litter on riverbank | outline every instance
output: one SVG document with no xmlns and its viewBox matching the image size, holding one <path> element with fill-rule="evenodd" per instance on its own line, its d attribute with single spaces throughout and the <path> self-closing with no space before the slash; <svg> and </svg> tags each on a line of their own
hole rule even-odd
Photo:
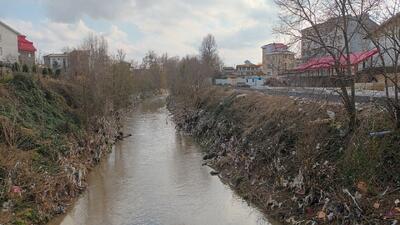
<svg viewBox="0 0 400 225">
<path fill-rule="evenodd" d="M 376 136 L 369 134 L 394 129 L 384 112 L 373 105 L 364 105 L 359 111 L 360 123 L 354 132 L 348 131 L 345 111 L 338 105 L 323 104 L 285 97 L 268 96 L 258 93 L 218 88 L 213 88 L 201 94 L 195 101 L 179 96 L 170 97 L 169 107 L 178 127 L 183 131 L 195 137 L 205 148 L 205 160 L 247 200 L 256 204 L 270 215 L 285 224 L 396 224 L 400 217 L 399 203 L 395 201 L 400 198 L 399 186 L 400 160 L 398 149 L 400 145 L 400 136 L 398 131 Z"/>
</svg>

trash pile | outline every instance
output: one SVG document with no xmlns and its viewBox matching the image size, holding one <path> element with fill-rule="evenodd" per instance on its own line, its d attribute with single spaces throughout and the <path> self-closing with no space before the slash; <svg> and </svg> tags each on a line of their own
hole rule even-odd
<svg viewBox="0 0 400 225">
<path fill-rule="evenodd" d="M 395 131 L 385 132 L 383 136 L 379 132 L 383 130 L 393 130 L 383 113 L 372 106 L 364 106 L 360 114 L 360 124 L 354 132 L 348 132 L 345 113 L 340 106 L 274 96 L 266 96 L 252 92 L 219 89 L 215 88 L 204 93 L 197 102 L 189 104 L 177 96 L 170 97 L 168 105 L 178 128 L 196 139 L 207 150 L 204 159 L 206 164 L 214 168 L 213 175 L 218 175 L 237 191 L 244 199 L 255 204 L 270 216 L 285 224 L 392 224 L 399 224 L 400 218 L 400 155 L 398 149 L 400 142 L 400 133 Z M 373 132 L 381 135 L 370 136 Z"/>
</svg>

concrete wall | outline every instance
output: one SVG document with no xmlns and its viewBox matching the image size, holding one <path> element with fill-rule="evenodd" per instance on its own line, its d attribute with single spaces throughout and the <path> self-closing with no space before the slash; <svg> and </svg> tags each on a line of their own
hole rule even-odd
<svg viewBox="0 0 400 225">
<path fill-rule="evenodd" d="M 19 57 L 18 48 L 18 41 L 17 34 L 6 27 L 1 24 L 3 23 L 0 23 L 0 49 L 1 47 L 0 54 L 0 61 L 13 63 L 18 61 L 18 55 Z"/>
</svg>

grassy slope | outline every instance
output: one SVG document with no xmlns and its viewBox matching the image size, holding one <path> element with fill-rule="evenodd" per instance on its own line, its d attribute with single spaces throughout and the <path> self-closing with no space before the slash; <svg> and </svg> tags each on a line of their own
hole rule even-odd
<svg viewBox="0 0 400 225">
<path fill-rule="evenodd" d="M 95 133 L 83 129 L 78 116 L 74 109 L 73 99 L 68 94 L 67 86 L 58 81 L 50 80 L 43 80 L 39 81 L 28 76 L 16 75 L 13 79 L 4 80 L 0 86 L 0 207 L 5 206 L 5 211 L 0 212 L 0 224 L 43 224 L 55 214 L 63 212 L 67 204 L 71 201 L 71 197 L 77 196 L 84 187 L 84 179 L 87 168 L 94 164 L 103 153 L 109 149 L 105 141 L 111 133 L 112 128 L 102 128 L 108 129 L 103 138 L 99 138 Z M 22 193 L 13 193 L 13 187 L 21 188 Z"/>
<path fill-rule="evenodd" d="M 197 138 L 207 151 L 207 157 L 217 157 L 209 162 L 214 167 L 221 172 L 223 177 L 244 197 L 253 202 L 284 223 L 291 224 L 297 221 L 315 221 L 319 224 L 328 223 L 330 218 L 333 224 L 381 224 L 388 223 L 395 218 L 399 219 L 400 212 L 394 203 L 400 196 L 398 188 L 400 184 L 400 135 L 398 131 L 381 138 L 372 138 L 367 135 L 370 131 L 393 130 L 383 111 L 377 110 L 375 106 L 365 106 L 359 111 L 360 124 L 354 133 L 346 135 L 346 122 L 344 113 L 339 106 L 325 105 L 282 97 L 275 97 L 252 93 L 239 93 L 231 90 L 213 89 L 198 97 L 196 102 L 176 96 L 170 107 L 173 111 L 177 125 Z M 357 200 L 360 209 L 343 189 L 348 189 L 352 196 L 362 196 Z M 328 116 L 328 111 L 335 112 L 335 119 Z"/>
</svg>

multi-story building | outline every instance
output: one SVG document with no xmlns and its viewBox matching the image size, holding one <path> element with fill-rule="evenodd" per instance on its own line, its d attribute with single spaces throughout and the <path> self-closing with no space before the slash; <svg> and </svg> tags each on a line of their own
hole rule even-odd
<svg viewBox="0 0 400 225">
<path fill-rule="evenodd" d="M 262 75 L 262 72 L 261 65 L 257 65 L 252 63 L 248 60 L 246 60 L 243 65 L 238 65 L 236 66 L 236 70 L 235 74 L 241 76 L 259 75 Z"/>
<path fill-rule="evenodd" d="M 318 24 L 313 27 L 306 28 L 301 31 L 302 38 L 301 39 L 301 55 L 304 62 L 312 58 L 322 57 L 328 55 L 326 48 L 321 45 L 321 38 L 325 45 L 332 49 L 335 53 L 339 53 L 344 47 L 345 43 L 345 39 L 343 35 L 342 27 L 340 26 L 342 18 L 331 18 L 325 22 Z M 350 53 L 362 52 L 369 50 L 371 44 L 370 40 L 366 39 L 367 33 L 360 25 L 359 18 L 348 16 L 347 32 L 348 36 Z M 362 16 L 362 22 L 368 29 L 373 30 L 379 26 L 367 15 Z"/>
<path fill-rule="evenodd" d="M 262 47 L 262 70 L 267 76 L 276 77 L 281 73 L 294 68 L 296 60 L 295 59 L 295 53 L 290 51 L 287 45 L 280 43 L 272 43 Z"/>
<path fill-rule="evenodd" d="M 18 36 L 21 34 L 6 24 L 0 21 L 0 61 L 4 63 L 13 63 L 18 61 Z"/>
<path fill-rule="evenodd" d="M 386 67 L 392 67 L 396 65 L 399 66 L 400 64 L 400 13 L 398 13 L 381 24 L 377 29 L 373 31 L 373 38 L 379 42 L 385 63 Z M 381 60 L 377 59 L 379 66 L 382 66 Z"/>
</svg>

